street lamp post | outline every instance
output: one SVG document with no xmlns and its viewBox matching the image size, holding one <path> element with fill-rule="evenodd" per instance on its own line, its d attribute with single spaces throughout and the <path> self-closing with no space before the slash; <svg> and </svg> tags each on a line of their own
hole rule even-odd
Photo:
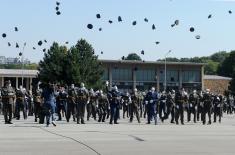
<svg viewBox="0 0 235 155">
<path fill-rule="evenodd" d="M 167 74 L 166 76 L 167 72 L 167 66 L 166 61 L 167 63 L 166 59 L 168 54 L 169 55 L 171 52 L 171 50 L 169 50 L 165 55 L 165 71 L 164 84 L 164 91 L 166 91 L 167 83 Z"/>
</svg>

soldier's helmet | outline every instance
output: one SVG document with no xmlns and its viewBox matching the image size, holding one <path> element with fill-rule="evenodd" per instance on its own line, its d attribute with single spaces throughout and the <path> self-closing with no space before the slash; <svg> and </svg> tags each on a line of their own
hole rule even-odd
<svg viewBox="0 0 235 155">
<path fill-rule="evenodd" d="M 198 92 L 195 90 L 193 90 L 193 93 L 196 94 Z"/>
<path fill-rule="evenodd" d="M 152 87 L 151 90 L 153 93 L 155 91 L 155 87 Z"/>
<path fill-rule="evenodd" d="M 138 91 L 137 88 L 134 88 L 134 92 L 137 92 Z"/>
</svg>

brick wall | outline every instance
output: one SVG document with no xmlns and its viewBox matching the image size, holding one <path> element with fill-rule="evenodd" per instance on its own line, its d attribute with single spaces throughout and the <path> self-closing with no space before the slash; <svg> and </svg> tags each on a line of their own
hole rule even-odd
<svg viewBox="0 0 235 155">
<path fill-rule="evenodd" d="M 206 89 L 210 89 L 212 93 L 217 93 L 224 94 L 225 91 L 228 90 L 230 80 L 218 80 L 212 79 L 214 80 L 210 79 L 204 79 L 204 88 Z"/>
</svg>

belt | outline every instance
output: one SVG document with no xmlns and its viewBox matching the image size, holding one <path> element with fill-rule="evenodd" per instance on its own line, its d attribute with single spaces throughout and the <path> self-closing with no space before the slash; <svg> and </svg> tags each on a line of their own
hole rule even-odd
<svg viewBox="0 0 235 155">
<path fill-rule="evenodd" d="M 2 98 L 5 98 L 3 99 L 8 98 L 13 98 L 13 96 L 2 96 Z"/>
</svg>

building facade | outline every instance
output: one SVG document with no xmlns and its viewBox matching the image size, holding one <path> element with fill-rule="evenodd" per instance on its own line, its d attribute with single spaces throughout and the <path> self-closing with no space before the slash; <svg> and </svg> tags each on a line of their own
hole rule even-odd
<svg viewBox="0 0 235 155">
<path fill-rule="evenodd" d="M 115 60 L 99 60 L 102 64 L 104 68 L 104 73 L 102 79 L 104 81 L 109 81 L 111 87 L 112 86 L 117 85 L 120 90 L 132 90 L 133 88 L 137 88 L 140 90 L 148 90 L 149 88 L 154 86 L 158 91 L 164 89 L 165 77 L 165 62 L 141 61 Z M 199 90 L 204 89 L 204 79 L 203 81 L 204 73 L 204 64 L 200 63 L 192 63 L 170 62 L 166 62 L 166 83 L 167 89 L 175 89 L 184 88 L 187 90 L 191 90 L 195 89 Z M 37 77 L 38 71 L 36 70 L 26 70 L 4 69 L 0 69 L 0 86 L 3 86 L 5 80 L 11 80 L 13 87 L 18 88 L 22 83 L 22 76 L 23 80 L 24 87 L 28 89 L 32 89 L 32 85 L 33 80 Z"/>
<path fill-rule="evenodd" d="M 132 89 L 136 87 L 140 90 L 146 90 L 153 86 L 154 86 L 159 90 L 163 90 L 165 81 L 165 62 L 141 61 L 115 60 L 100 60 L 104 67 L 104 74 L 102 79 L 105 81 L 109 81 L 112 85 L 116 85 L 122 90 L 128 90 Z M 175 89 L 184 88 L 188 90 L 196 89 L 199 90 L 204 89 L 204 83 L 203 79 L 204 73 L 204 65 L 206 64 L 200 63 L 193 63 L 171 62 L 166 62 L 166 85 L 167 89 Z"/>
</svg>

